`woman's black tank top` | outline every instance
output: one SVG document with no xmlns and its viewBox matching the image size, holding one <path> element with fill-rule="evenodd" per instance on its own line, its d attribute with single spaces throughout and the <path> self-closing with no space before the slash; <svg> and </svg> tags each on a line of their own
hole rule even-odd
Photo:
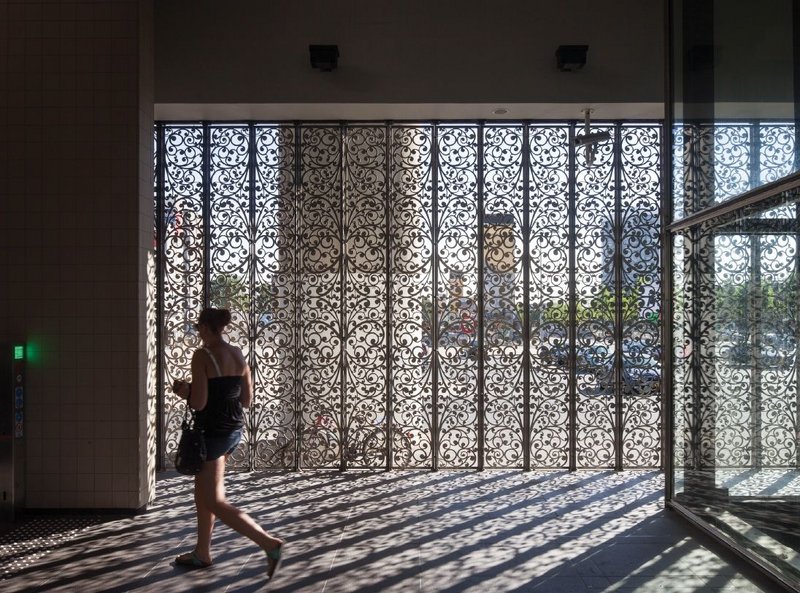
<svg viewBox="0 0 800 593">
<path fill-rule="evenodd" d="M 206 407 L 196 413 L 196 424 L 202 428 L 207 436 L 223 436 L 243 427 L 244 422 L 243 409 L 240 400 L 242 381 L 242 376 L 219 376 L 208 379 L 208 399 Z M 215 366 L 219 374 L 219 367 L 215 359 L 209 350 L 205 349 Z"/>
</svg>

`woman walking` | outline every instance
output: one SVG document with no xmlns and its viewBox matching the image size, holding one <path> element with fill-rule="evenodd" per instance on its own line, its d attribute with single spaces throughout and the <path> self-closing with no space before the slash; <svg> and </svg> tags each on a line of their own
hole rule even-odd
<svg viewBox="0 0 800 593">
<path fill-rule="evenodd" d="M 211 538 L 216 518 L 257 544 L 266 554 L 268 578 L 272 578 L 280 563 L 283 541 L 270 535 L 247 514 L 227 502 L 225 494 L 224 474 L 227 457 L 235 450 L 241 440 L 243 423 L 243 408 L 250 407 L 252 400 L 252 385 L 250 369 L 240 349 L 228 343 L 222 336 L 223 329 L 232 321 L 228 309 L 204 308 L 195 326 L 204 345 L 194 352 L 191 364 L 192 383 L 176 382 L 174 392 L 188 401 L 189 406 L 197 412 L 196 425 L 204 430 L 207 452 L 207 457 L 201 471 L 195 476 L 194 495 L 197 514 L 197 540 L 195 549 L 175 558 L 176 565 L 204 568 L 212 565 Z"/>
</svg>

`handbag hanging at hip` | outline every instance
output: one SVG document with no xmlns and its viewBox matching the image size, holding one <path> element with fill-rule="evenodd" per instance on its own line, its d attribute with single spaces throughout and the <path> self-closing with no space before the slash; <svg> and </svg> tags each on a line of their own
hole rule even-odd
<svg viewBox="0 0 800 593">
<path fill-rule="evenodd" d="M 196 419 L 195 412 L 191 410 L 187 402 L 182 425 L 182 431 L 177 450 L 175 460 L 175 469 L 180 473 L 186 475 L 195 475 L 201 471 L 207 455 L 204 435 L 202 429 L 196 426 Z"/>
</svg>

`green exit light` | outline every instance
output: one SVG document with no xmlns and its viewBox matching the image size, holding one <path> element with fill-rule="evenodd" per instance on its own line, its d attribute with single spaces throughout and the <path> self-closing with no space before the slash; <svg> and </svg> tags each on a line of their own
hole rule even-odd
<svg viewBox="0 0 800 593">
<path fill-rule="evenodd" d="M 14 351 L 14 360 L 23 360 L 24 358 L 24 345 L 14 345 L 13 349 Z"/>
</svg>

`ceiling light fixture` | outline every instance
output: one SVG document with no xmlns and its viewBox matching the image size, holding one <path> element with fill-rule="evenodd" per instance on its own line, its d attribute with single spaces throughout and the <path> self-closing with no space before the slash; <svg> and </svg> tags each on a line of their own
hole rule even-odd
<svg viewBox="0 0 800 593">
<path fill-rule="evenodd" d="M 584 67 L 587 59 L 588 45 L 559 45 L 555 54 L 557 59 L 556 64 L 559 71 L 575 71 Z"/>
<path fill-rule="evenodd" d="M 338 63 L 339 51 L 337 45 L 309 45 L 310 61 L 312 67 L 324 72 L 329 72 L 335 69 Z"/>
</svg>

